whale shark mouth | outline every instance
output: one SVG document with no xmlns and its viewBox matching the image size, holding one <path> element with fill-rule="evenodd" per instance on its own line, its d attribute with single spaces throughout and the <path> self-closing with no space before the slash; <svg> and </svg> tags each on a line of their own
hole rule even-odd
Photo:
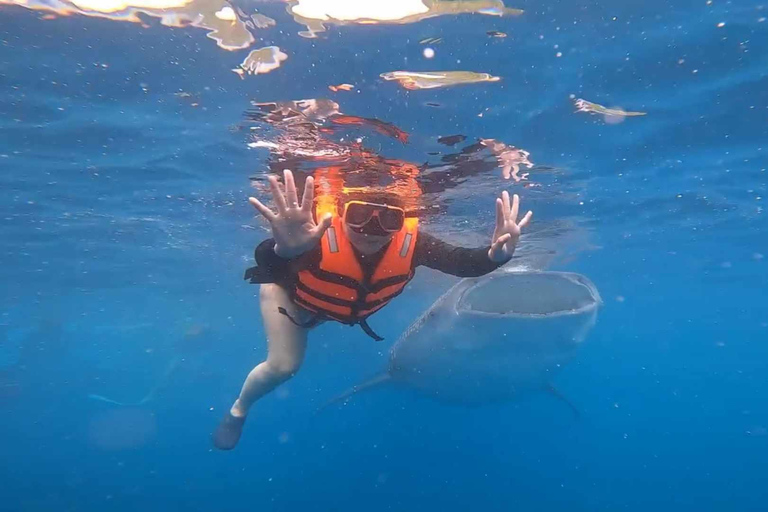
<svg viewBox="0 0 768 512">
<path fill-rule="evenodd" d="M 594 310 L 603 303 L 595 287 L 589 280 L 577 274 L 562 272 L 499 272 L 494 278 L 480 281 L 465 290 L 456 305 L 456 313 L 511 317 L 521 317 L 538 318 L 579 314 Z"/>
</svg>

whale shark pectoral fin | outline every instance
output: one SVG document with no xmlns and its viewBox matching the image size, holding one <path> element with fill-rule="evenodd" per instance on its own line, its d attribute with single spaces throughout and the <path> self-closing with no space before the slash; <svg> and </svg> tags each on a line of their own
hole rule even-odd
<svg viewBox="0 0 768 512">
<path fill-rule="evenodd" d="M 580 411 L 561 393 L 551 384 L 547 384 L 544 389 L 551 395 L 557 399 L 564 403 L 570 408 L 574 415 L 575 419 L 580 419 L 581 415 Z"/>
<path fill-rule="evenodd" d="M 357 385 L 334 397 L 317 409 L 316 413 L 320 413 L 329 407 L 345 401 L 360 392 L 379 387 L 387 383 L 392 379 L 389 373 L 381 373 L 362 383 Z"/>
</svg>

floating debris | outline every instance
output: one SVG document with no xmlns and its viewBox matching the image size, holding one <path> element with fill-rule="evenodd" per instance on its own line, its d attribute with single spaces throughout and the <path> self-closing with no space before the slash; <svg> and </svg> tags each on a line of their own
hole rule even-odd
<svg viewBox="0 0 768 512">
<path fill-rule="evenodd" d="M 48 12 L 60 16 L 67 16 L 75 14 L 119 21 L 136 23 L 144 25 L 141 15 L 159 19 L 161 25 L 169 27 L 197 27 L 208 31 L 208 37 L 215 40 L 220 48 L 227 50 L 239 50 L 247 48 L 256 41 L 249 29 L 265 26 L 274 25 L 274 20 L 260 15 L 259 23 L 251 22 L 239 8 L 235 10 L 226 0 L 43 0 L 0 0 L 0 8 L 3 4 L 15 5 L 29 9 Z M 56 16 L 44 15 L 42 19 L 51 19 Z"/>
<path fill-rule="evenodd" d="M 460 142 L 464 141 L 467 137 L 465 135 L 457 134 L 456 135 L 444 136 L 437 138 L 437 142 L 448 146 L 452 146 Z"/>
<path fill-rule="evenodd" d="M 354 85 L 350 84 L 342 83 L 344 84 L 334 85 L 329 85 L 328 87 L 331 91 L 335 92 L 342 91 L 350 91 L 354 89 Z"/>
<path fill-rule="evenodd" d="M 399 82 L 401 86 L 408 90 L 425 89 L 430 89 L 465 84 L 484 82 L 495 82 L 500 80 L 500 77 L 493 76 L 487 73 L 480 73 L 465 71 L 418 72 L 400 71 L 394 71 L 392 72 L 383 73 L 379 76 L 388 81 L 395 80 Z"/>
<path fill-rule="evenodd" d="M 231 70 L 243 78 L 245 74 L 253 75 L 264 74 L 280 67 L 282 61 L 287 60 L 287 54 L 283 53 L 277 46 L 270 46 L 251 51 L 239 67 Z"/>
<path fill-rule="evenodd" d="M 327 24 L 340 25 L 357 24 L 361 25 L 384 24 L 408 24 L 443 15 L 482 14 L 500 16 L 513 16 L 522 14 L 523 10 L 504 7 L 503 0 L 398 0 L 376 1 L 326 0 L 289 0 L 287 10 L 297 23 L 305 26 L 307 30 L 298 32 L 301 37 L 314 38 L 320 33 L 325 32 Z"/>
<path fill-rule="evenodd" d="M 620 117 L 624 117 L 645 116 L 646 112 L 638 112 L 628 111 L 618 108 L 608 108 L 604 106 L 581 99 L 575 99 L 574 102 L 578 112 L 584 112 L 597 114 L 601 114 L 605 116 Z"/>
<path fill-rule="evenodd" d="M 491 152 L 495 155 L 499 163 L 504 179 L 512 178 L 515 182 L 519 182 L 523 180 L 527 179 L 529 173 L 520 174 L 520 166 L 524 166 L 529 169 L 533 167 L 533 163 L 529 159 L 530 153 L 522 149 L 507 145 L 494 139 L 481 139 L 480 143 L 489 148 Z"/>
<path fill-rule="evenodd" d="M 486 34 L 491 37 L 496 38 L 506 38 L 507 34 L 503 32 L 497 31 L 487 31 Z"/>
<path fill-rule="evenodd" d="M 420 41 L 419 44 L 437 44 L 441 42 L 442 42 L 443 38 L 441 37 L 437 37 L 439 38 L 427 38 Z"/>
<path fill-rule="evenodd" d="M 272 26 L 276 25 L 276 21 L 273 19 L 259 13 L 253 13 L 250 18 L 255 28 L 263 29 Z"/>
<path fill-rule="evenodd" d="M 436 108 L 442 108 L 443 105 L 439 103 L 435 102 L 425 102 L 424 105 L 429 107 Z"/>
</svg>

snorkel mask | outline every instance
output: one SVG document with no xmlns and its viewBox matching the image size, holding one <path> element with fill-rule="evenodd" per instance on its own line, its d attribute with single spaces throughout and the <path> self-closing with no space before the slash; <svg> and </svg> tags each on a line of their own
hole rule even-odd
<svg viewBox="0 0 768 512">
<path fill-rule="evenodd" d="M 353 200 L 346 203 L 344 209 L 344 223 L 357 233 L 380 236 L 388 236 L 401 230 L 404 224 L 405 216 L 405 211 L 401 208 L 394 206 Z"/>
</svg>

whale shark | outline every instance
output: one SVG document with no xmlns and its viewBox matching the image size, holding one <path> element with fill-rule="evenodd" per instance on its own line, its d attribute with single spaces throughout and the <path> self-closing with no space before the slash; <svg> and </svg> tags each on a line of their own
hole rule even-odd
<svg viewBox="0 0 768 512">
<path fill-rule="evenodd" d="M 578 411 L 552 385 L 553 378 L 572 359 L 594 325 L 602 301 L 594 284 L 584 276 L 571 272 L 501 270 L 482 277 L 463 279 L 450 289 L 408 327 L 390 349 L 388 366 L 381 373 L 334 398 L 326 406 L 343 401 L 362 391 L 393 384 L 413 389 L 427 396 L 447 403 L 473 405 L 507 402 L 531 391 L 546 390 L 566 402 L 578 416 Z"/>
</svg>

